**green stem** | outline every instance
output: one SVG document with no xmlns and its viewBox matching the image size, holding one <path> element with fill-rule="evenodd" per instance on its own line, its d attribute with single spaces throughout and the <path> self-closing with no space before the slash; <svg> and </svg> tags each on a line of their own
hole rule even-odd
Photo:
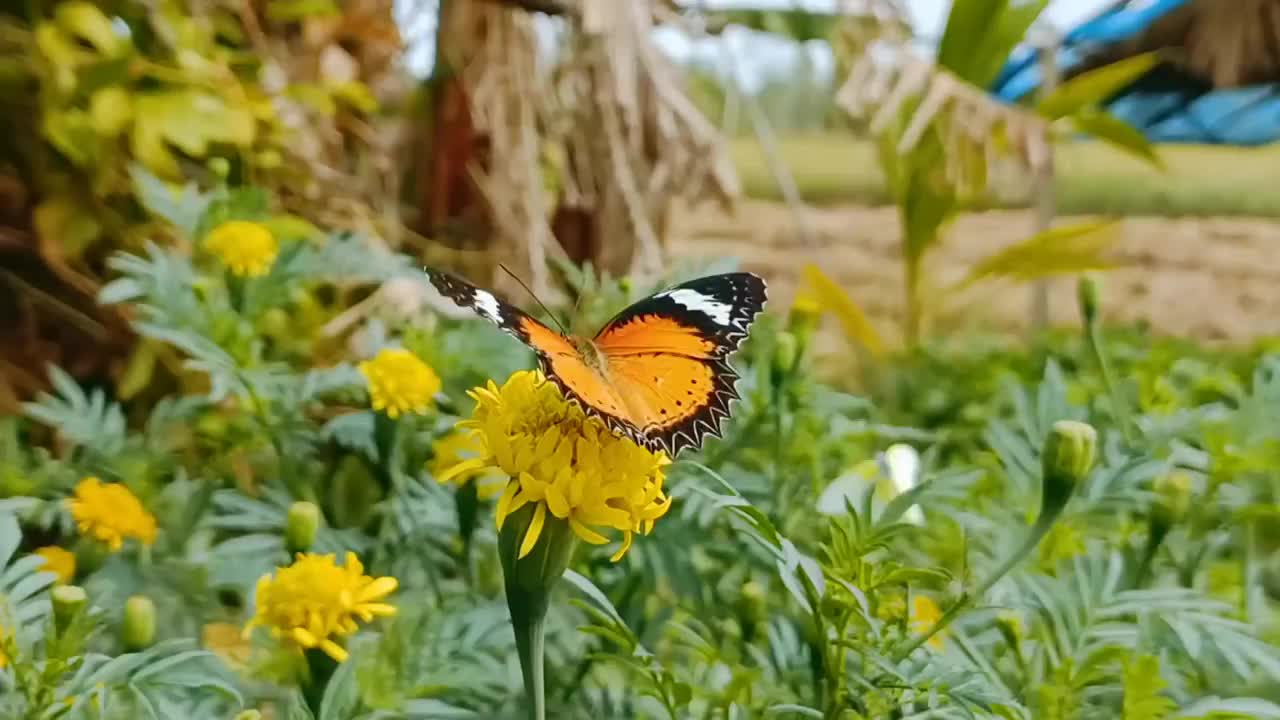
<svg viewBox="0 0 1280 720">
<path fill-rule="evenodd" d="M 375 413 L 374 436 L 375 445 L 378 455 L 376 469 L 376 474 L 384 496 L 389 496 L 394 486 L 394 480 L 398 459 L 398 441 L 400 422 L 396 419 L 391 418 L 382 412 Z"/>
<path fill-rule="evenodd" d="M 567 521 L 553 517 L 538 503 L 531 503 L 507 517 L 499 535 L 499 554 L 503 570 L 507 602 L 517 646 L 526 692 L 529 699 L 528 720 L 546 720 L 546 701 L 544 659 L 545 616 L 550 603 L 551 590 L 566 570 L 576 547 L 576 538 Z M 527 555 L 519 557 L 520 549 L 539 509 L 543 511 L 545 521 L 537 540 Z"/>
<path fill-rule="evenodd" d="M 920 268 L 922 257 L 906 257 L 905 268 L 904 289 L 905 293 L 904 304 L 904 336 L 907 348 L 912 351 L 919 346 L 921 329 Z"/>
<path fill-rule="evenodd" d="M 529 700 L 528 713 L 529 720 L 546 720 L 545 679 L 544 666 L 545 614 L 547 609 L 546 594 L 543 594 L 542 603 L 532 602 L 532 598 L 525 596 L 523 602 L 511 602 L 512 596 L 508 594 L 508 602 L 516 638 L 517 651 L 520 661 L 524 683 Z"/>
<path fill-rule="evenodd" d="M 303 696 L 314 717 L 320 717 L 325 692 L 330 680 L 338 665 L 337 661 L 322 651 L 312 648 L 304 651 L 309 673 L 306 683 L 302 689 Z"/>
<path fill-rule="evenodd" d="M 939 619 L 927 632 L 915 638 L 906 646 L 894 654 L 894 663 L 899 662 L 905 659 L 944 629 L 960 614 L 968 609 L 979 599 L 983 597 L 1005 575 L 1026 558 L 1039 543 L 1055 522 L 1060 512 L 1042 512 L 1030 530 L 1022 545 L 1013 553 L 973 591 L 964 593 Z"/>
<path fill-rule="evenodd" d="M 244 308 L 246 292 L 246 283 L 245 279 L 230 272 L 228 270 L 225 275 L 229 301 L 232 310 L 238 314 L 242 313 Z"/>
<path fill-rule="evenodd" d="M 1086 335 L 1089 347 L 1095 361 L 1098 365 L 1113 413 L 1125 439 L 1127 445 L 1132 446 L 1136 444 L 1136 440 L 1134 436 L 1127 405 L 1124 400 L 1114 379 L 1107 352 L 1102 338 L 1097 320 L 1093 318 L 1086 321 Z"/>
<path fill-rule="evenodd" d="M 459 487 L 455 494 L 455 504 L 462 546 L 461 566 L 464 581 L 470 586 L 472 582 L 471 561 L 471 554 L 472 543 L 479 507 L 478 488 L 475 480 L 470 480 Z"/>
</svg>

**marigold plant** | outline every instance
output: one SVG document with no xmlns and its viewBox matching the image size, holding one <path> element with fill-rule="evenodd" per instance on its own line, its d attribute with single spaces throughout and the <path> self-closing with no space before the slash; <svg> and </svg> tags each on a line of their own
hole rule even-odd
<svg viewBox="0 0 1280 720">
<path fill-rule="evenodd" d="M 349 656 L 338 640 L 358 630 L 357 619 L 367 623 L 378 617 L 395 615 L 397 608 L 382 601 L 399 587 L 395 577 L 373 577 L 364 574 L 364 567 L 354 553 L 347 552 L 343 566 L 337 564 L 334 555 L 298 554 L 294 563 L 260 579 L 255 593 L 256 613 L 244 630 L 246 637 L 257 626 L 267 627 L 272 635 L 302 649 L 317 648 L 340 663 Z"/>
<path fill-rule="evenodd" d="M 127 487 L 118 483 L 104 483 L 97 477 L 89 476 L 80 481 L 74 491 L 74 496 L 67 501 L 67 506 L 81 533 L 104 543 L 114 552 L 121 548 L 125 539 L 134 539 L 146 545 L 154 543 L 157 531 L 156 519 Z"/>
<path fill-rule="evenodd" d="M 233 275 L 244 277 L 256 277 L 266 275 L 274 264 L 279 252 L 277 240 L 265 226 L 247 221 L 231 221 L 217 225 L 204 239 L 204 248 L 219 258 L 227 267 Z"/>
<path fill-rule="evenodd" d="M 538 505 L 519 552 L 521 558 L 533 550 L 549 513 L 568 522 L 577 536 L 588 543 L 603 544 L 609 541 L 598 529 L 610 529 L 622 532 L 622 545 L 611 559 L 619 561 L 630 547 L 634 533 L 649 533 L 655 521 L 667 512 L 671 503 L 663 488 L 665 466 L 671 462 L 663 452 L 656 453 L 610 431 L 600 420 L 588 417 L 577 405 L 567 401 L 557 387 L 536 371 L 518 371 L 501 388 L 491 380 L 487 386 L 469 392 L 477 404 L 472 417 L 458 426 L 475 431 L 484 451 L 477 457 L 459 462 L 440 476 L 443 481 L 461 474 L 489 468 L 505 475 L 508 481 L 496 508 L 498 527 L 513 512 L 532 502 Z"/>
<path fill-rule="evenodd" d="M 441 380 L 434 370 L 409 350 L 397 348 L 388 348 L 381 351 L 372 359 L 359 363 L 359 369 L 366 379 L 372 407 L 375 411 L 385 412 L 388 417 L 395 418 L 404 413 L 425 413 L 442 387 Z"/>
</svg>

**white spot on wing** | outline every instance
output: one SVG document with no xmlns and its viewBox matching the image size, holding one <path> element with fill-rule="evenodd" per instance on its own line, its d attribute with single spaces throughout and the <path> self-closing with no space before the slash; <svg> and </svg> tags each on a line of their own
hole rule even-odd
<svg viewBox="0 0 1280 720">
<path fill-rule="evenodd" d="M 478 289 L 474 290 L 475 305 L 478 311 L 489 319 L 496 323 L 501 323 L 501 318 L 500 305 L 495 297 L 487 291 Z"/>
<path fill-rule="evenodd" d="M 718 324 L 728 326 L 731 322 L 730 318 L 733 307 L 729 304 L 720 302 L 695 290 L 684 288 L 664 293 L 675 302 L 691 310 L 703 313 Z"/>
</svg>

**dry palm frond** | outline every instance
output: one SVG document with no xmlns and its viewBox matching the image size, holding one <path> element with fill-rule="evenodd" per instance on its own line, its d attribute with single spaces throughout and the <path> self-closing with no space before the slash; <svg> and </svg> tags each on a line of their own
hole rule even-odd
<svg viewBox="0 0 1280 720">
<path fill-rule="evenodd" d="M 881 45 L 855 61 L 836 95 L 836 104 L 855 119 L 870 119 L 870 132 L 879 135 L 903 120 L 904 111 L 908 116 L 896 140 L 896 153 L 905 155 L 913 150 L 928 130 L 938 129 L 947 149 L 943 154 L 947 177 L 964 186 L 971 160 L 994 166 L 996 159 L 1011 160 L 1025 172 L 1037 172 L 1051 161 L 1047 122 L 1033 112 L 1006 104 L 933 64 L 916 56 L 905 46 Z"/>
<path fill-rule="evenodd" d="M 476 3 L 453 15 L 454 31 L 484 39 L 459 66 L 476 129 L 488 141 L 485 155 L 470 171 L 488 206 L 492 225 L 491 250 L 528 278 L 538 294 L 551 291 L 545 269 L 549 254 L 564 254 L 552 233 L 551 218 L 557 206 L 581 211 L 590 221 L 589 235 L 599 241 L 594 260 L 605 269 L 616 272 L 652 273 L 662 269 L 669 219 L 677 203 L 715 198 L 725 203 L 738 195 L 738 182 L 721 135 L 685 95 L 680 76 L 650 38 L 661 3 L 643 0 L 619 4 L 611 0 L 571 0 L 560 4 L 562 28 L 560 50 L 548 65 L 537 49 L 533 15 L 498 3 Z M 555 157 L 555 190 L 547 186 L 547 158 Z"/>
</svg>

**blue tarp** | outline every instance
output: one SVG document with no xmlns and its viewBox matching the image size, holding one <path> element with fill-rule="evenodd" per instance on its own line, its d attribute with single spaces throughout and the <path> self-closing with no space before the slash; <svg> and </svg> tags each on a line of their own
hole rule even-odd
<svg viewBox="0 0 1280 720">
<path fill-rule="evenodd" d="M 1187 74 L 1166 69 L 1154 72 L 1108 101 L 1107 110 L 1141 130 L 1151 142 L 1228 144 L 1250 146 L 1280 141 L 1280 83 L 1238 88 L 1215 89 Z M 1070 30 L 1064 37 L 1057 59 L 1059 70 L 1068 74 L 1107 46 L 1142 33 L 1155 21 L 1187 4 L 1188 0 L 1130 0 L 1117 3 Z M 1012 54 L 995 81 L 992 90 L 1001 99 L 1011 102 L 1021 101 L 1037 91 L 1041 83 L 1039 49 L 1021 46 Z"/>
</svg>

